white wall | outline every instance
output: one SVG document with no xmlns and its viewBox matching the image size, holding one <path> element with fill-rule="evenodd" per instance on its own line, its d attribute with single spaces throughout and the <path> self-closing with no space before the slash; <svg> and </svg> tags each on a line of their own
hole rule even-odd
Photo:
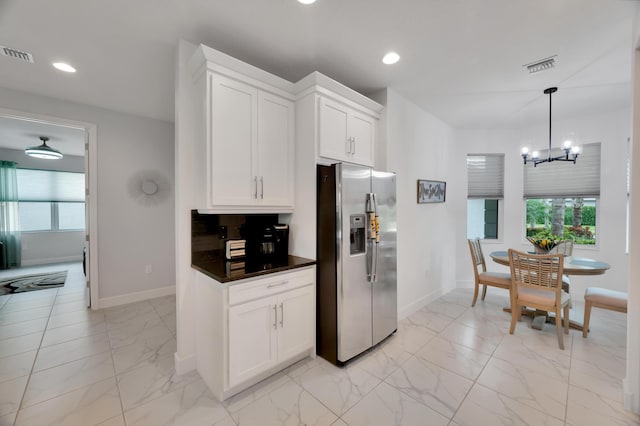
<svg viewBox="0 0 640 426">
<path fill-rule="evenodd" d="M 604 261 L 611 265 L 611 269 L 601 276 L 573 276 L 571 288 L 574 297 L 582 298 L 586 287 L 597 286 L 626 292 L 627 285 L 627 256 L 625 252 L 626 230 L 626 174 L 627 140 L 630 134 L 630 108 L 626 108 L 594 116 L 582 117 L 564 120 L 553 120 L 554 134 L 562 135 L 571 129 L 579 133 L 583 143 L 601 142 L 601 195 L 598 207 L 598 238 L 596 247 L 574 246 L 574 256 L 592 258 Z M 524 236 L 523 165 L 518 137 L 523 132 L 510 130 L 458 130 L 456 134 L 456 149 L 450 165 L 452 170 L 465 170 L 467 153 L 505 153 L 505 187 L 504 212 L 500 221 L 503 231 L 501 240 L 494 241 L 488 240 L 482 242 L 485 255 L 494 250 L 505 250 L 511 247 L 525 249 L 530 247 Z M 457 173 L 458 183 L 456 191 L 450 193 L 459 213 L 456 232 L 457 250 L 457 279 L 459 287 L 470 287 L 473 282 L 473 274 L 469 263 L 465 261 L 469 256 L 466 240 L 466 172 Z M 499 266 L 490 261 L 487 266 L 491 270 L 506 271 L 506 267 Z M 544 163 L 537 168 L 544 173 Z M 571 167 L 570 162 L 559 166 Z"/>
<path fill-rule="evenodd" d="M 29 232 L 22 232 L 22 254 L 21 265 L 26 266 L 55 263 L 75 261 L 81 261 L 83 257 L 83 249 L 85 245 L 85 230 L 78 231 Z"/>
<path fill-rule="evenodd" d="M 172 123 L 145 118 L 94 107 L 12 90 L 0 87 L 0 107 L 25 112 L 97 124 L 97 160 L 98 190 L 97 199 L 98 228 L 99 296 L 107 304 L 131 302 L 131 297 L 120 297 L 137 293 L 137 297 L 160 294 L 174 291 L 175 278 L 174 247 L 174 219 L 173 184 L 165 189 L 170 193 L 165 201 L 157 205 L 144 205 L 130 195 L 127 189 L 129 180 L 142 170 L 153 170 L 166 177 L 167 182 L 173 182 L 174 135 Z M 152 273 L 145 274 L 146 264 L 152 265 Z"/>
<path fill-rule="evenodd" d="M 195 272 L 191 267 L 191 209 L 196 208 L 196 194 L 203 190 L 204 182 L 196 182 L 195 175 L 204 175 L 194 169 L 202 162 L 198 157 L 204 152 L 203 119 L 195 102 L 198 98 L 191 74 L 187 65 L 197 46 L 181 40 L 178 47 L 176 62 L 176 83 L 175 102 L 176 114 L 175 137 L 175 186 L 180 189 L 176 192 L 175 206 L 176 256 L 176 286 L 177 348 L 175 355 L 175 369 L 178 374 L 183 374 L 196 368 L 195 349 L 195 331 L 196 327 L 195 308 Z"/>
<path fill-rule="evenodd" d="M 391 89 L 387 89 L 386 96 L 377 96 L 378 101 L 386 101 L 383 122 L 383 138 L 387 151 L 376 158 L 377 166 L 386 161 L 386 170 L 397 172 L 398 272 L 398 310 L 400 318 L 404 318 L 430 301 L 455 288 L 455 216 L 448 198 L 451 193 L 457 191 L 456 183 L 452 181 L 453 174 L 447 166 L 453 143 L 454 132 L 448 125 L 418 107 Z M 417 179 L 441 180 L 447 182 L 447 202 L 438 204 L 417 204 Z"/>
</svg>

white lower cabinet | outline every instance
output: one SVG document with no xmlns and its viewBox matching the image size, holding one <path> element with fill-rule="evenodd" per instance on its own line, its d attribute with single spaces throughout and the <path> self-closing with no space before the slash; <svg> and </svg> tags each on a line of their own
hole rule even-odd
<svg viewBox="0 0 640 426">
<path fill-rule="evenodd" d="M 311 339 L 313 335 L 310 331 L 315 323 L 308 313 L 313 311 L 314 288 L 311 284 L 301 288 L 285 292 L 279 295 L 237 305 L 229 308 L 229 385 L 234 386 L 274 366 L 280 361 L 286 360 L 303 352 L 313 345 Z"/>
<path fill-rule="evenodd" d="M 274 366 L 277 362 L 277 321 L 276 317 L 277 297 L 270 297 L 229 308 L 229 385 L 234 386 Z"/>
<path fill-rule="evenodd" d="M 196 362 L 198 371 L 219 400 L 223 400 L 307 356 L 315 356 L 315 267 L 309 267 L 256 279 L 247 279 L 232 285 L 222 284 L 198 272 L 196 280 L 197 295 Z"/>
</svg>

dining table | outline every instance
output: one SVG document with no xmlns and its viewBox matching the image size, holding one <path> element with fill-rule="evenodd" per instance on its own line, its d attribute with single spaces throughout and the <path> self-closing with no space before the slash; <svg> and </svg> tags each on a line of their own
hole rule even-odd
<svg viewBox="0 0 640 426">
<path fill-rule="evenodd" d="M 592 275 L 602 275 L 611 267 L 608 263 L 594 259 L 569 256 L 565 256 L 564 263 L 563 274 L 568 276 L 573 275 L 589 276 Z M 555 323 L 555 317 L 546 312 L 542 312 L 531 309 L 524 309 L 522 315 L 535 317 L 531 328 L 541 329 L 543 324 L 547 322 Z M 491 259 L 499 265 L 509 266 L 509 257 L 507 251 L 495 251 L 490 253 Z M 569 327 L 578 330 L 583 330 L 583 323 L 569 319 Z M 511 308 L 505 308 L 505 312 L 511 312 Z"/>
</svg>

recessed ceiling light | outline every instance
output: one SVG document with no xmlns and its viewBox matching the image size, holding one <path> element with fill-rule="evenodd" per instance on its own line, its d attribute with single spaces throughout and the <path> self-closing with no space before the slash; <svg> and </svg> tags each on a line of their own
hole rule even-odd
<svg viewBox="0 0 640 426">
<path fill-rule="evenodd" d="M 314 3 L 317 0 L 298 0 L 298 2 L 299 2 L 306 5 Z"/>
<path fill-rule="evenodd" d="M 75 73 L 76 69 L 70 65 L 66 63 L 62 62 L 57 62 L 52 64 L 56 69 L 66 72 L 71 73 Z"/>
<path fill-rule="evenodd" d="M 389 52 L 383 57 L 382 62 L 385 64 L 389 65 L 397 63 L 399 61 L 400 57 L 397 53 L 393 52 Z"/>
</svg>

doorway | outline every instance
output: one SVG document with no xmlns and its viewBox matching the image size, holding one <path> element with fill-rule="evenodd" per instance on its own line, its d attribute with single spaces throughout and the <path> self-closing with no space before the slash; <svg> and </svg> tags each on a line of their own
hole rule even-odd
<svg viewBox="0 0 640 426">
<path fill-rule="evenodd" d="M 21 155 L 18 159 L 23 162 L 25 169 L 35 172 L 38 166 L 29 166 L 29 159 L 23 153 L 25 146 L 40 145 L 39 136 L 47 136 L 40 133 L 50 132 L 59 136 L 55 149 L 67 150 L 68 154 L 66 164 L 59 160 L 39 160 L 48 163 L 42 168 L 58 169 L 58 178 L 66 173 L 67 177 L 78 178 L 72 174 L 81 169 L 84 175 L 84 212 L 78 210 L 78 203 L 69 202 L 41 204 L 37 208 L 47 211 L 50 207 L 51 227 L 54 232 L 49 232 L 49 239 L 54 238 L 56 233 L 66 239 L 65 243 L 70 247 L 82 246 L 73 257 L 81 260 L 76 263 L 84 268 L 75 268 L 76 284 L 78 276 L 85 281 L 85 301 L 87 307 L 97 310 L 99 297 L 97 257 L 97 216 L 96 212 L 97 200 L 96 148 L 97 137 L 95 124 L 0 108 L 0 123 L 4 123 L 15 131 L 20 128 L 23 138 L 3 138 L 4 142 L 0 141 L 0 146 L 7 157 L 14 152 Z M 60 221 L 60 212 L 74 211 L 76 216 L 84 214 L 84 232 L 65 232 L 64 220 Z M 26 266 L 30 267 L 27 271 L 42 269 L 46 270 L 46 267 L 30 266 L 39 261 L 29 258 Z M 46 251 L 46 244 L 37 244 L 31 246 L 41 253 Z M 76 141 L 73 147 L 64 143 L 65 138 Z M 28 144 L 23 140 L 24 136 L 31 137 L 36 141 Z M 79 276 L 77 272 L 83 269 L 84 273 Z M 64 260 L 64 252 L 61 256 L 57 260 Z M 46 263 L 46 254 L 45 260 L 40 263 Z"/>
</svg>

